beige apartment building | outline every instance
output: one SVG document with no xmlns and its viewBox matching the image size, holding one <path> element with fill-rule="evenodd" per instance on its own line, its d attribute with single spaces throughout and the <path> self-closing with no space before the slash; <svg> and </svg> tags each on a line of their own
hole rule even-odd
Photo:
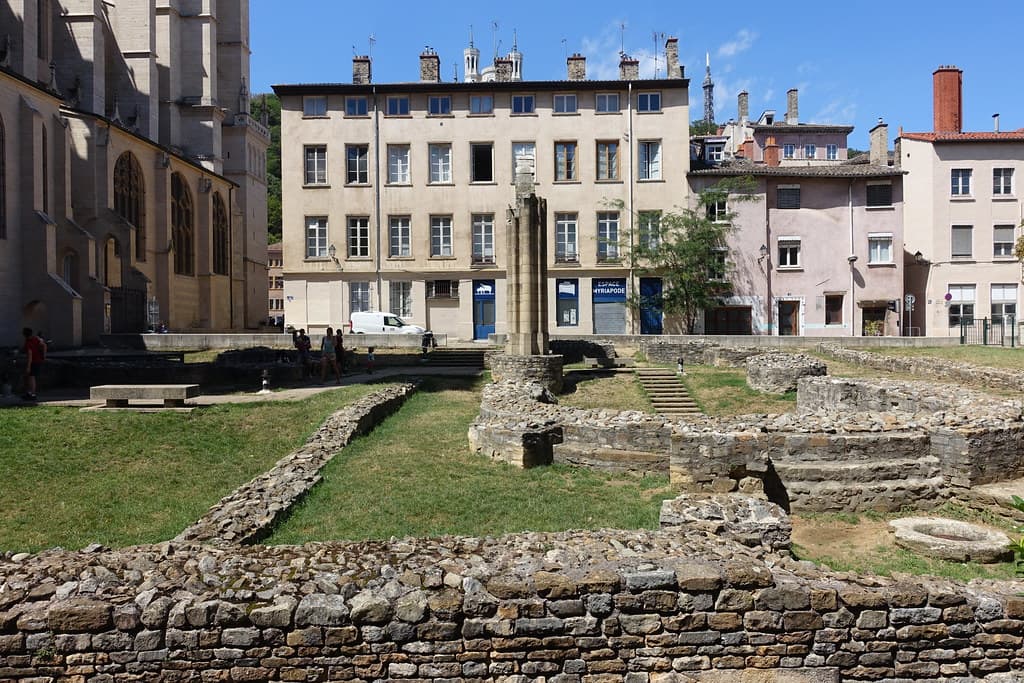
<svg viewBox="0 0 1024 683">
<path fill-rule="evenodd" d="M 175 330 L 254 328 L 266 315 L 266 197 L 265 152 L 270 140 L 266 127 L 250 116 L 248 0 L 165 0 L 113 3 L 96 0 L 1 0 L 0 9 L 0 273 L 0 346 L 18 344 L 22 325 L 39 330 L 61 347 L 96 343 L 102 333 L 139 332 L 160 322 Z"/>
<path fill-rule="evenodd" d="M 284 314 L 283 253 L 282 244 L 278 242 L 267 246 L 268 284 L 268 307 L 267 320 L 269 324 L 277 324 L 278 319 L 283 319 Z"/>
<path fill-rule="evenodd" d="M 905 237 L 907 289 L 917 300 L 912 322 L 920 334 L 931 336 L 958 336 L 963 322 L 969 324 L 986 318 L 997 323 L 1016 319 L 1020 305 L 1022 270 L 1014 251 L 1024 213 L 1016 184 L 1024 170 L 1024 128 L 1001 132 L 997 114 L 991 132 L 967 132 L 963 130 L 962 98 L 963 71 L 953 66 L 942 66 L 933 73 L 934 131 L 919 133 L 901 132 L 897 145 L 898 162 L 907 173 L 905 180 Z"/>
<path fill-rule="evenodd" d="M 682 77 L 675 38 L 665 44 L 669 78 L 640 79 L 638 61 L 623 57 L 618 81 L 587 80 L 585 58 L 576 54 L 568 59 L 566 81 L 524 81 L 522 55 L 516 50 L 479 72 L 479 52 L 466 49 L 464 82 L 441 82 L 439 55 L 429 50 L 420 56 L 419 82 L 373 84 L 369 57 L 354 58 L 352 84 L 276 85 L 282 104 L 282 152 L 284 303 L 286 324 L 318 331 L 347 322 L 352 311 L 385 309 L 457 339 L 482 339 L 505 330 L 506 211 L 514 202 L 514 171 L 518 163 L 533 168 L 537 194 L 547 200 L 549 328 L 553 334 L 661 332 L 661 313 L 633 314 L 626 305 L 626 295 L 643 287 L 660 290 L 660 283 L 639 276 L 629 267 L 628 250 L 641 230 L 661 213 L 687 204 L 688 81 Z"/>
</svg>

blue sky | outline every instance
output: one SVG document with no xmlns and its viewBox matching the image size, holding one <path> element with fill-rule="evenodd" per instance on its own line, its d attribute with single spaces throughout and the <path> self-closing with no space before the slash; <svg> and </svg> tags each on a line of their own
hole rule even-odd
<svg viewBox="0 0 1024 683">
<path fill-rule="evenodd" d="M 428 45 L 441 55 L 443 79 L 452 79 L 456 65 L 462 77 L 462 55 L 471 28 L 485 65 L 499 40 L 501 54 L 510 50 L 515 29 L 527 80 L 564 80 L 566 55 L 579 51 L 587 57 L 588 78 L 616 78 L 619 48 L 641 60 L 641 77 L 653 77 L 656 33 L 659 75 L 664 76 L 663 35 L 679 37 L 680 57 L 690 81 L 691 119 L 701 117 L 705 54 L 709 52 L 715 86 L 716 119 L 721 122 L 736 116 L 736 92 L 748 89 L 752 117 L 767 109 L 785 112 L 787 88 L 799 88 L 801 121 L 854 124 L 850 146 L 868 148 L 867 132 L 881 116 L 890 124 L 890 139 L 901 125 L 907 132 L 932 129 L 931 73 L 940 65 L 953 64 L 964 70 L 964 130 L 992 130 L 992 114 L 999 112 L 1001 131 L 1024 127 L 1024 77 L 1020 28 L 1024 21 L 1024 2 L 999 3 L 998 10 L 944 0 L 894 0 L 884 3 L 861 0 L 793 0 L 783 3 L 606 2 L 570 3 L 521 0 L 515 3 L 423 2 L 354 2 L 350 0 L 251 0 L 252 91 L 265 92 L 278 83 L 350 82 L 352 54 L 372 52 L 374 82 L 412 81 L 418 79 L 418 54 Z"/>
</svg>

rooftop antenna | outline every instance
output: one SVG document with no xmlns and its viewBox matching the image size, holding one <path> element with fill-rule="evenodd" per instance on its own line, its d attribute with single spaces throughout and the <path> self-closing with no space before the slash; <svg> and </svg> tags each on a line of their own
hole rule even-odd
<svg viewBox="0 0 1024 683">
<path fill-rule="evenodd" d="M 473 36 L 473 28 L 472 23 L 469 27 L 469 46 L 470 48 L 474 47 Z"/>
<path fill-rule="evenodd" d="M 372 60 L 372 54 L 374 45 L 376 41 L 375 34 L 371 33 L 368 38 L 368 55 Z"/>
<path fill-rule="evenodd" d="M 626 28 L 626 22 L 620 22 L 620 53 L 625 55 L 624 44 L 624 35 Z"/>
<path fill-rule="evenodd" d="M 492 20 L 491 24 L 492 30 L 492 44 L 494 52 L 493 55 L 496 60 L 498 56 L 498 46 L 497 33 L 499 26 L 498 20 Z"/>
<path fill-rule="evenodd" d="M 561 44 L 563 48 L 564 58 L 568 58 L 567 47 L 567 39 L 563 37 L 561 40 Z"/>
<path fill-rule="evenodd" d="M 513 29 L 513 44 L 512 51 L 514 52 L 518 52 L 517 37 L 517 29 Z"/>
<path fill-rule="evenodd" d="M 458 82 L 458 64 L 453 62 L 453 82 Z"/>
<path fill-rule="evenodd" d="M 659 46 L 665 39 L 665 32 L 659 32 L 655 30 L 652 33 L 653 42 L 654 68 L 654 78 L 658 79 L 659 61 Z"/>
</svg>

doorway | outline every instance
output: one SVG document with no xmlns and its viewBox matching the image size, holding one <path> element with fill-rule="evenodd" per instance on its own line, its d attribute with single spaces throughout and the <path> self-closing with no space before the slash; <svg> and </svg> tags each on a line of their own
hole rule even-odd
<svg viewBox="0 0 1024 683">
<path fill-rule="evenodd" d="M 662 298 L 663 284 L 661 278 L 640 278 L 639 282 L 640 294 L 640 334 L 645 335 L 659 335 L 663 333 Z"/>
<path fill-rule="evenodd" d="M 778 303 L 777 315 L 778 323 L 778 332 L 779 336 L 794 336 L 800 334 L 800 323 L 799 319 L 800 309 L 800 302 L 795 300 L 780 300 Z"/>
<path fill-rule="evenodd" d="M 495 333 L 495 280 L 476 280 L 473 284 L 473 336 L 474 340 L 486 340 L 490 335 Z"/>
</svg>

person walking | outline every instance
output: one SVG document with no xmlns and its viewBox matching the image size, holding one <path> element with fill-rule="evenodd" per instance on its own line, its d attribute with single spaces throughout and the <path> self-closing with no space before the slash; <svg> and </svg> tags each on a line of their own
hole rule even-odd
<svg viewBox="0 0 1024 683">
<path fill-rule="evenodd" d="M 346 364 L 345 351 L 343 341 L 343 326 L 338 326 L 335 336 L 335 350 L 338 367 L 341 374 L 344 375 L 346 371 Z"/>
<path fill-rule="evenodd" d="M 300 366 L 302 370 L 302 380 L 312 375 L 309 359 L 311 346 L 310 340 L 306 333 L 304 328 L 300 328 L 298 335 L 295 338 L 295 346 L 297 350 L 297 362 Z"/>
<path fill-rule="evenodd" d="M 337 360 L 335 344 L 335 338 L 332 327 L 328 327 L 321 342 L 321 372 L 320 379 L 321 385 L 325 381 L 328 366 L 332 367 L 338 384 L 342 383 Z"/>
<path fill-rule="evenodd" d="M 37 378 L 45 361 L 46 349 L 45 341 L 39 336 L 34 334 L 31 328 L 25 327 L 22 332 L 25 339 L 23 349 L 26 354 L 25 379 L 25 392 L 21 397 L 27 401 L 37 401 Z"/>
</svg>

